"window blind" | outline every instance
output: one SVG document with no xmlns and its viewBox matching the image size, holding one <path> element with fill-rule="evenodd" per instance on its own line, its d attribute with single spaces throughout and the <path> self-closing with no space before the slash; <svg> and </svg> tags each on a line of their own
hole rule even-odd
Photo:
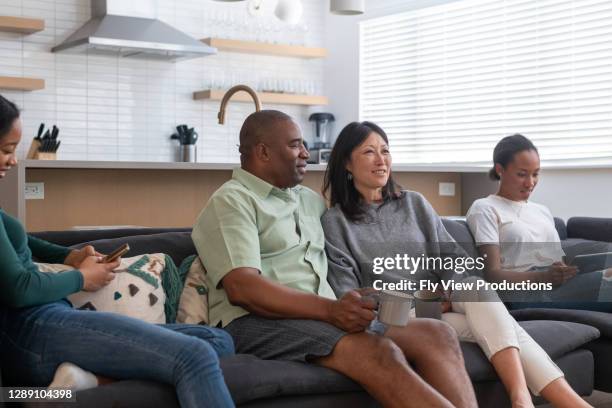
<svg viewBox="0 0 612 408">
<path fill-rule="evenodd" d="M 377 122 L 388 134 L 395 163 L 490 163 L 494 146 L 504 136 L 519 132 L 529 138 L 538 146 L 543 163 L 555 165 L 612 165 L 612 0 L 463 0 L 360 22 L 360 119 Z"/>
</svg>

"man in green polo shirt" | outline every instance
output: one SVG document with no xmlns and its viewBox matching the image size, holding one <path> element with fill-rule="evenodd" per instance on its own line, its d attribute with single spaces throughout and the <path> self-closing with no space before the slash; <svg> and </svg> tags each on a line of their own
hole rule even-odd
<svg viewBox="0 0 612 408">
<path fill-rule="evenodd" d="M 207 274 L 211 325 L 223 326 L 234 338 L 237 352 L 253 354 L 261 358 L 310 362 L 334 369 L 362 384 L 367 391 L 385 406 L 444 407 L 476 407 L 475 398 L 454 330 L 444 323 L 428 319 L 413 320 L 394 339 L 364 331 L 375 317 L 373 302 L 362 296 L 363 291 L 350 291 L 338 300 L 327 281 L 327 264 L 320 218 L 326 208 L 318 193 L 299 185 L 304 177 L 308 155 L 298 125 L 285 113 L 268 110 L 254 113 L 246 119 L 240 132 L 241 168 L 235 169 L 231 179 L 215 192 L 197 220 L 192 237 Z M 415 365 L 416 373 L 407 362 L 407 358 Z"/>
</svg>

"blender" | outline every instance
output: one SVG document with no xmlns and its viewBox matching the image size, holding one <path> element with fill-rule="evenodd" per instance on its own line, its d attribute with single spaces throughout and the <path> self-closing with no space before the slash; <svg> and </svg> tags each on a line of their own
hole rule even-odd
<svg viewBox="0 0 612 408">
<path fill-rule="evenodd" d="M 312 147 L 309 150 L 310 156 L 308 163 L 324 164 L 328 161 L 331 151 L 331 145 L 330 141 L 332 129 L 332 122 L 335 121 L 333 114 L 321 112 L 323 113 L 314 113 L 309 116 L 309 121 L 313 123 L 313 132 L 314 134 Z"/>
</svg>

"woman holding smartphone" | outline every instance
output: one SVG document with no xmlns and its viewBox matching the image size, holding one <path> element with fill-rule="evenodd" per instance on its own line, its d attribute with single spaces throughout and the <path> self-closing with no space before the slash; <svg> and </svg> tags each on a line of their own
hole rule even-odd
<svg viewBox="0 0 612 408">
<path fill-rule="evenodd" d="M 19 221 L 0 210 L 0 322 L 1 326 L 0 349 L 1 361 L 7 369 L 2 377 L 15 385 L 45 386 L 51 382 L 58 366 L 64 362 L 70 362 L 97 375 L 117 379 L 143 379 L 163 382 L 174 386 L 181 407 L 233 407 L 233 403 L 219 365 L 219 357 L 233 353 L 233 344 L 230 336 L 222 330 L 203 326 L 174 324 L 161 326 L 110 313 L 75 310 L 66 299 L 68 295 L 82 290 L 89 291 L 99 290 L 114 279 L 113 271 L 119 264 L 118 260 L 103 264 L 92 246 L 73 251 L 27 235 Z M 21 139 L 21 122 L 18 107 L 0 95 L 0 181 L 17 162 L 16 149 Z M 41 273 L 32 260 L 32 255 L 45 262 L 70 264 L 75 269 L 58 274 Z"/>
<path fill-rule="evenodd" d="M 612 286 L 609 280 L 612 276 L 612 269 L 583 273 L 574 266 L 566 264 L 563 259 L 564 255 L 552 215 L 548 208 L 529 200 L 539 180 L 540 162 L 538 150 L 530 140 L 522 135 L 516 134 L 504 138 L 496 145 L 493 155 L 494 166 L 489 173 L 490 179 L 500 181 L 497 193 L 475 201 L 467 212 L 467 222 L 486 265 L 485 271 L 487 280 L 495 282 L 520 282 L 527 281 L 552 284 L 553 289 L 549 293 L 539 294 L 533 293 L 513 294 L 512 308 L 531 307 L 558 307 L 605 311 L 612 312 Z"/>
</svg>

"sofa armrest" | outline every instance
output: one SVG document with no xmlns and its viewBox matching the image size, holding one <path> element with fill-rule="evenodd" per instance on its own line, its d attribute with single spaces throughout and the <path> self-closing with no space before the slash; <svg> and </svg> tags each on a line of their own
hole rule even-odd
<svg viewBox="0 0 612 408">
<path fill-rule="evenodd" d="M 571 217 L 567 223 L 567 232 L 568 238 L 579 238 L 597 241 L 612 242 L 612 218 L 579 217 Z"/>
</svg>

